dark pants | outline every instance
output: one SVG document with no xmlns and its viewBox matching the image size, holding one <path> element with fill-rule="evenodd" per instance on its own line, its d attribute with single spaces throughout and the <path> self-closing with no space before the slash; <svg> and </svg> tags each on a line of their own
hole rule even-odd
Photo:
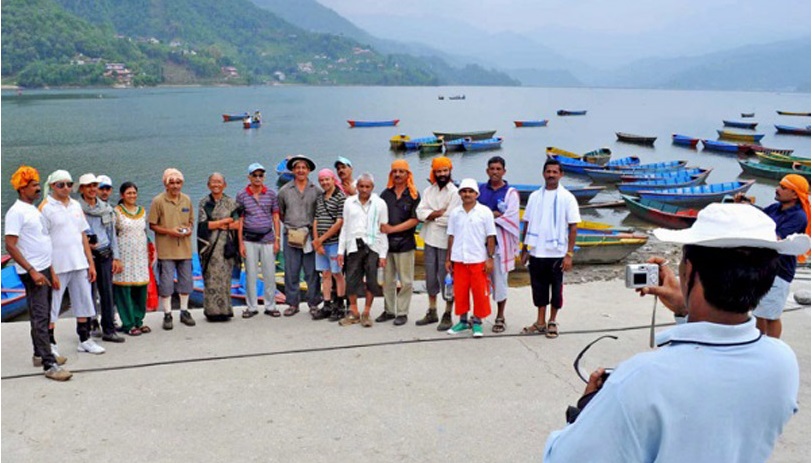
<svg viewBox="0 0 812 463">
<path fill-rule="evenodd" d="M 380 296 L 382 293 L 382 289 L 377 280 L 377 274 L 379 255 L 370 249 L 362 240 L 357 240 L 357 244 L 358 250 L 347 255 L 345 260 L 346 278 L 346 293 L 359 295 L 365 293 L 364 288 L 374 296 Z"/>
<path fill-rule="evenodd" d="M 530 255 L 529 266 L 529 271 L 533 300 L 535 307 L 545 307 L 549 304 L 556 309 L 561 309 L 563 305 L 563 258 L 537 258 Z"/>
<path fill-rule="evenodd" d="M 101 323 L 102 329 L 105 334 L 115 333 L 114 317 L 115 313 L 112 278 L 112 267 L 113 259 L 112 254 L 104 255 L 94 252 L 94 261 L 96 272 L 96 280 L 94 284 L 99 294 L 99 303 L 101 310 Z"/>
<path fill-rule="evenodd" d="M 319 296 L 321 292 L 320 277 L 319 273 L 315 269 L 315 251 L 305 254 L 302 249 L 288 246 L 286 236 L 283 241 L 283 251 L 285 262 L 284 274 L 286 304 L 290 306 L 297 307 L 300 302 L 300 274 L 303 269 L 307 286 L 307 291 L 306 296 L 307 302 L 310 307 L 316 307 L 320 302 Z"/>
<path fill-rule="evenodd" d="M 42 358 L 44 370 L 48 370 L 51 366 L 56 364 L 56 360 L 51 350 L 49 331 L 50 316 L 52 297 L 52 289 L 50 285 L 44 285 L 40 286 L 36 285 L 28 274 L 19 275 L 25 287 L 31 330 L 31 337 L 34 351 L 34 355 Z M 50 267 L 40 271 L 50 282 L 51 280 L 51 271 Z"/>
</svg>

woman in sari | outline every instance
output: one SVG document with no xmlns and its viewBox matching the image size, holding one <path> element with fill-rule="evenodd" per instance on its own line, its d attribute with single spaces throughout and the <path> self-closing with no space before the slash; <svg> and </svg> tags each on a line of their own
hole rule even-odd
<svg viewBox="0 0 812 463">
<path fill-rule="evenodd" d="M 238 205 L 234 199 L 224 194 L 227 182 L 221 173 L 210 174 L 207 185 L 211 193 L 200 200 L 198 215 L 198 249 L 205 287 L 204 292 L 204 314 L 209 321 L 226 321 L 233 317 L 233 311 L 231 303 L 231 280 L 232 270 L 238 262 L 239 250 L 235 231 L 239 226 L 239 216 Z"/>
<path fill-rule="evenodd" d="M 114 209 L 116 216 L 116 229 L 120 258 L 123 270 L 119 273 L 113 275 L 114 298 L 122 323 L 122 330 L 132 336 L 151 332 L 150 327 L 142 324 L 146 312 L 147 288 L 150 279 L 149 270 L 147 223 L 145 209 L 137 204 L 138 194 L 138 187 L 133 182 L 124 182 L 120 188 L 121 201 Z"/>
</svg>

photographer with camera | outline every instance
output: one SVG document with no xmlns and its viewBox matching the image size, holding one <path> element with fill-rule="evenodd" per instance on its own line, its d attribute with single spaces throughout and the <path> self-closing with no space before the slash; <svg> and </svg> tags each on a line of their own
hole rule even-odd
<svg viewBox="0 0 812 463">
<path fill-rule="evenodd" d="M 755 208 L 737 204 L 711 204 L 699 213 L 696 223 L 687 230 L 654 230 L 655 236 L 662 241 L 684 244 L 678 277 L 666 266 L 664 258 L 652 257 L 648 262 L 660 265 L 660 286 L 648 286 L 639 290 L 642 295 L 653 294 L 683 322 L 657 335 L 657 351 L 640 354 L 621 364 L 607 377 L 602 367 L 592 373 L 579 406 L 581 410 L 574 423 L 550 435 L 546 443 L 544 461 L 548 463 L 560 461 L 711 461 L 762 462 L 767 460 L 785 424 L 798 409 L 799 368 L 793 351 L 779 340 L 761 335 L 750 312 L 770 288 L 777 272 L 779 254 L 796 255 L 806 252 L 810 248 L 809 236 L 798 234 L 777 241 L 774 221 Z"/>
</svg>

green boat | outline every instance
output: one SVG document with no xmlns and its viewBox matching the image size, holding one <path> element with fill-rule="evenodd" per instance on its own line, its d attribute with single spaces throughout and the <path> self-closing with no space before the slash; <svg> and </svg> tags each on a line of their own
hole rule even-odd
<svg viewBox="0 0 812 463">
<path fill-rule="evenodd" d="M 428 143 L 424 143 L 420 144 L 419 149 L 422 152 L 438 152 L 442 150 L 444 144 L 442 139 L 438 139 L 438 142 Z"/>
<path fill-rule="evenodd" d="M 469 138 L 473 140 L 480 140 L 492 138 L 496 132 L 496 130 L 487 130 L 483 131 L 459 132 L 444 132 L 434 131 L 433 134 L 438 138 L 442 138 L 447 141 Z"/>
<path fill-rule="evenodd" d="M 762 164 L 766 164 L 779 166 L 787 168 L 791 168 L 793 164 L 798 163 L 806 166 L 810 166 L 810 158 L 804 158 L 795 156 L 785 155 L 774 153 L 755 152 Z"/>
<path fill-rule="evenodd" d="M 784 167 L 744 160 L 738 160 L 739 164 L 744 172 L 751 175 L 778 180 L 789 174 L 799 174 L 805 176 L 809 180 L 812 172 L 808 166 L 796 165 L 793 167 Z"/>
</svg>

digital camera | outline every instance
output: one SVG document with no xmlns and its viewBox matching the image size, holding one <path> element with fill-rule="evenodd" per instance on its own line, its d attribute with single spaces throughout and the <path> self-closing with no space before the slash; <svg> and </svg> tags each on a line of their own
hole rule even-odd
<svg viewBox="0 0 812 463">
<path fill-rule="evenodd" d="M 640 288 L 660 285 L 659 284 L 659 265 L 655 264 L 629 264 L 626 268 L 625 282 L 627 288 Z"/>
</svg>

